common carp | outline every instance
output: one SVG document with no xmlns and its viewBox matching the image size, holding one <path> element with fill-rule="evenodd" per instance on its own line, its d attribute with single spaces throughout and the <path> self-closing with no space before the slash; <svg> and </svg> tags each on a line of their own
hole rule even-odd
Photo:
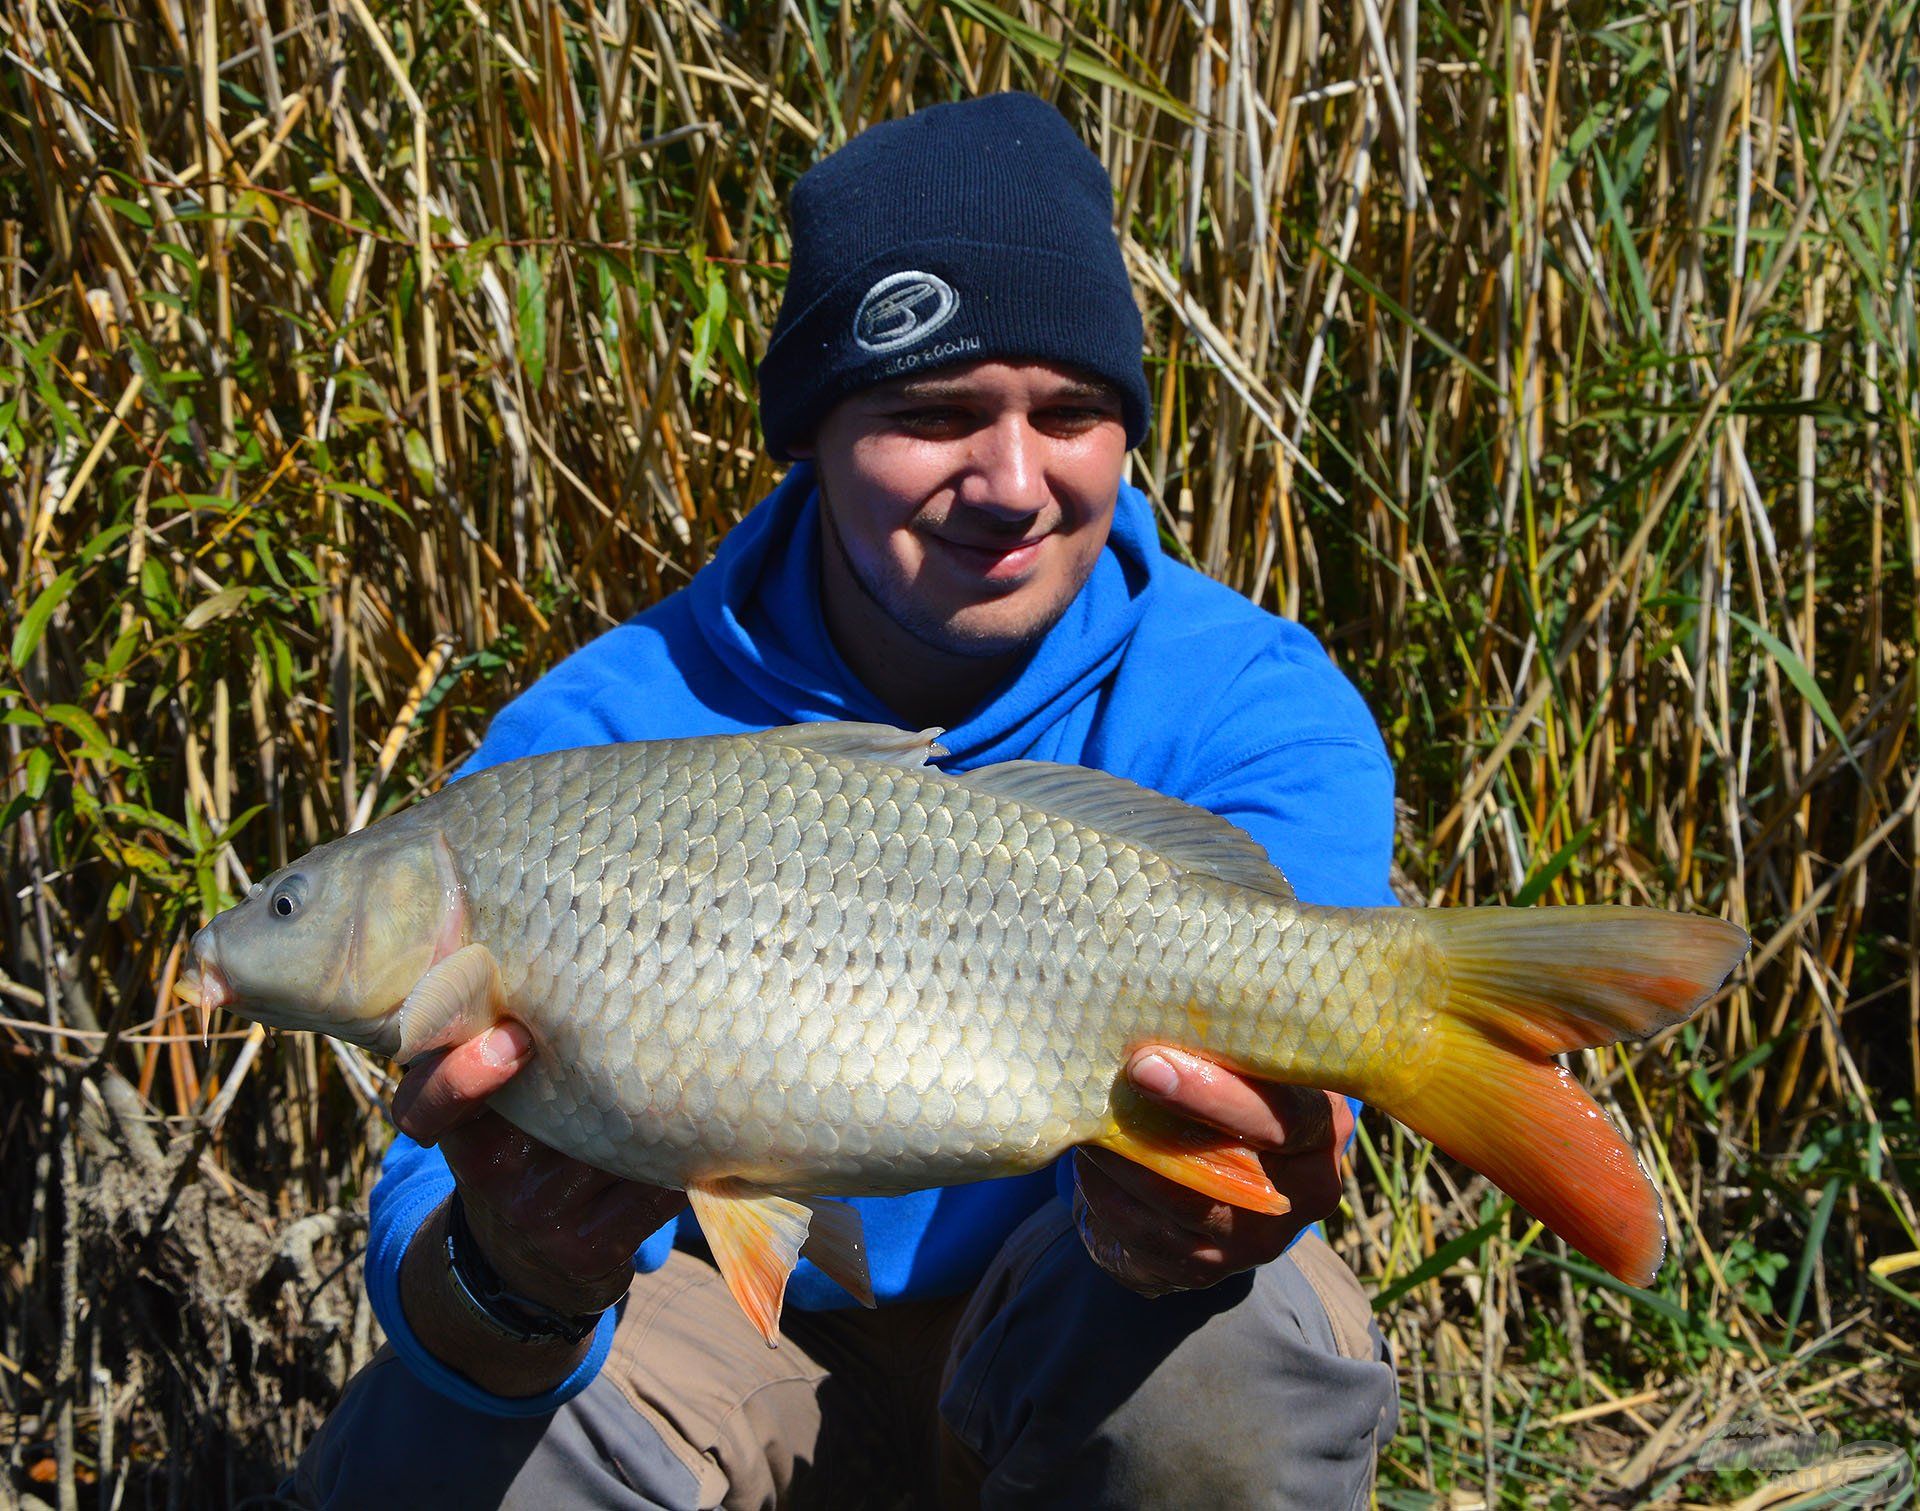
<svg viewBox="0 0 1920 1511">
<path fill-rule="evenodd" d="M 1035 1171 L 1079 1143 L 1103 1146 L 1216 1199 L 1275 1214 L 1288 1209 L 1250 1148 L 1153 1110 L 1120 1075 L 1132 1047 L 1152 1041 L 1183 1046 L 1248 1075 L 1357 1095 L 1489 1177 L 1543 1223 L 1626 1282 L 1648 1284 L 1665 1251 L 1660 1202 L 1626 1143 L 1553 1055 L 1664 1029 L 1693 1013 L 1745 953 L 1745 932 L 1722 920 L 1627 907 L 1360 909 L 1303 905 L 1256 841 L 1220 817 L 1093 769 L 1020 760 L 953 776 L 934 767 L 937 732 L 815 722 L 753 734 L 596 746 L 524 758 L 482 770 L 277 872 L 195 934 L 183 997 L 281 1028 L 322 1031 L 405 1062 L 513 1016 L 529 1027 L 537 1054 L 492 1104 L 532 1137 L 621 1176 L 684 1190 L 732 1291 L 771 1343 L 788 1275 L 802 1253 L 871 1305 L 855 1210 L 822 1197 L 892 1193 Z"/>
</svg>

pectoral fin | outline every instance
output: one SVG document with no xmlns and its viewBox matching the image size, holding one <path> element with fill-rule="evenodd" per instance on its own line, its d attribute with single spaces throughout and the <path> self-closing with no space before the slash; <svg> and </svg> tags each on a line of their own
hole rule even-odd
<svg viewBox="0 0 1920 1511">
<path fill-rule="evenodd" d="M 1288 1200 L 1274 1187 L 1255 1150 L 1218 1131 L 1161 1110 L 1123 1086 L 1115 1091 L 1112 1127 L 1091 1141 L 1177 1183 L 1230 1205 L 1273 1215 L 1283 1215 L 1292 1209 Z"/>
<path fill-rule="evenodd" d="M 486 1030 L 502 1016 L 500 978 L 496 959 L 484 945 L 470 944 L 452 953 L 425 973 L 396 1011 L 401 1036 L 396 1058 L 406 1064 L 424 1053 L 466 1040 Z"/>
</svg>

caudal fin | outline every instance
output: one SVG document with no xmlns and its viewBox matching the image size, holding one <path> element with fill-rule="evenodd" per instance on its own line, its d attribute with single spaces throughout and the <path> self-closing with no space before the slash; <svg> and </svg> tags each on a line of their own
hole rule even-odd
<svg viewBox="0 0 1920 1511">
<path fill-rule="evenodd" d="M 1423 916 L 1429 935 L 1446 956 L 1447 994 L 1434 1029 L 1438 1043 L 1437 1069 L 1404 1107 L 1383 1103 L 1385 1110 L 1504 1189 L 1545 1226 L 1629 1284 L 1648 1285 L 1660 1267 L 1666 1240 L 1658 1196 L 1634 1156 L 1598 1106 L 1551 1056 L 1564 1051 L 1650 1035 L 1687 1018 L 1716 989 L 1747 950 L 1746 932 L 1723 920 L 1624 907 L 1435 910 Z"/>
</svg>

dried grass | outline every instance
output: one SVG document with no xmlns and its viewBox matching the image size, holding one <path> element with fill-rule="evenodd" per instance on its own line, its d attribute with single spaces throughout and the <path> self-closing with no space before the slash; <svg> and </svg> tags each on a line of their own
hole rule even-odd
<svg viewBox="0 0 1920 1511">
<path fill-rule="evenodd" d="M 194 1504 L 265 1488 L 371 1341 L 351 1266 L 357 1212 L 378 1154 L 377 1070 L 309 1039 L 193 1038 L 167 992 L 186 933 L 257 874 L 432 787 L 504 699 L 571 648 L 683 582 L 778 471 L 758 449 L 750 377 L 780 295 L 783 194 L 804 166 L 870 120 L 983 89 L 1033 88 L 1073 116 L 1112 169 L 1149 334 L 1158 419 L 1133 473 L 1199 566 L 1320 633 L 1370 697 L 1399 762 L 1408 891 L 1440 902 L 1630 900 L 1725 913 L 1755 933 L 1750 963 L 1697 1026 L 1586 1063 L 1667 1192 L 1676 1252 L 1656 1291 L 1626 1296 L 1396 1128 L 1369 1124 L 1338 1236 L 1396 1338 L 1409 1407 L 1382 1499 L 1703 1501 L 1738 1487 L 1688 1459 L 1745 1412 L 1906 1442 L 1914 1436 L 1915 1079 L 1920 1079 L 1916 563 L 1920 561 L 1920 335 L 1916 335 L 1914 0 L 1775 7 L 1421 6 L 927 0 L 861 7 L 527 0 L 126 0 L 120 7 L 0 0 L 0 596 L 5 602 L 0 809 L 0 1437 L 16 1490 Z"/>
</svg>

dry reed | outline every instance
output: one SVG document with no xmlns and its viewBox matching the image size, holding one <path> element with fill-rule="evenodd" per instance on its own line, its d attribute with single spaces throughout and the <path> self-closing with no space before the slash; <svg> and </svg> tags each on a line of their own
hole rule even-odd
<svg viewBox="0 0 1920 1511">
<path fill-rule="evenodd" d="M 1406 1389 L 1382 1501 L 1697 1503 L 1744 1487 L 1696 1456 L 1754 1412 L 1846 1438 L 1914 1438 L 1915 1084 L 1920 1077 L 1920 765 L 1915 756 L 1920 404 L 1915 235 L 1920 77 L 1914 0 L 1657 8 L 1223 0 L 899 0 L 866 6 L 555 0 L 0 0 L 0 651 L 0 1172 L 0 1484 L 56 1502 L 204 1504 L 266 1489 L 375 1341 L 354 1268 L 385 1071 L 327 1044 L 231 1030 L 202 1046 L 168 993 L 186 933 L 260 873 L 431 788 L 505 699 L 574 646 L 682 584 L 778 471 L 759 450 L 750 378 L 780 296 L 783 195 L 799 171 L 865 123 L 935 100 L 1018 86 L 1058 102 L 1110 165 L 1148 332 L 1157 421 L 1133 474 L 1163 510 L 1168 548 L 1320 634 L 1370 698 L 1399 764 L 1406 894 L 1449 903 L 1620 900 L 1722 912 L 1753 931 L 1756 952 L 1709 1014 L 1653 1045 L 1586 1058 L 1667 1196 L 1675 1252 L 1653 1292 L 1623 1294 L 1472 1179 L 1378 1120 L 1364 1131 L 1336 1239 L 1381 1302 Z"/>
</svg>

